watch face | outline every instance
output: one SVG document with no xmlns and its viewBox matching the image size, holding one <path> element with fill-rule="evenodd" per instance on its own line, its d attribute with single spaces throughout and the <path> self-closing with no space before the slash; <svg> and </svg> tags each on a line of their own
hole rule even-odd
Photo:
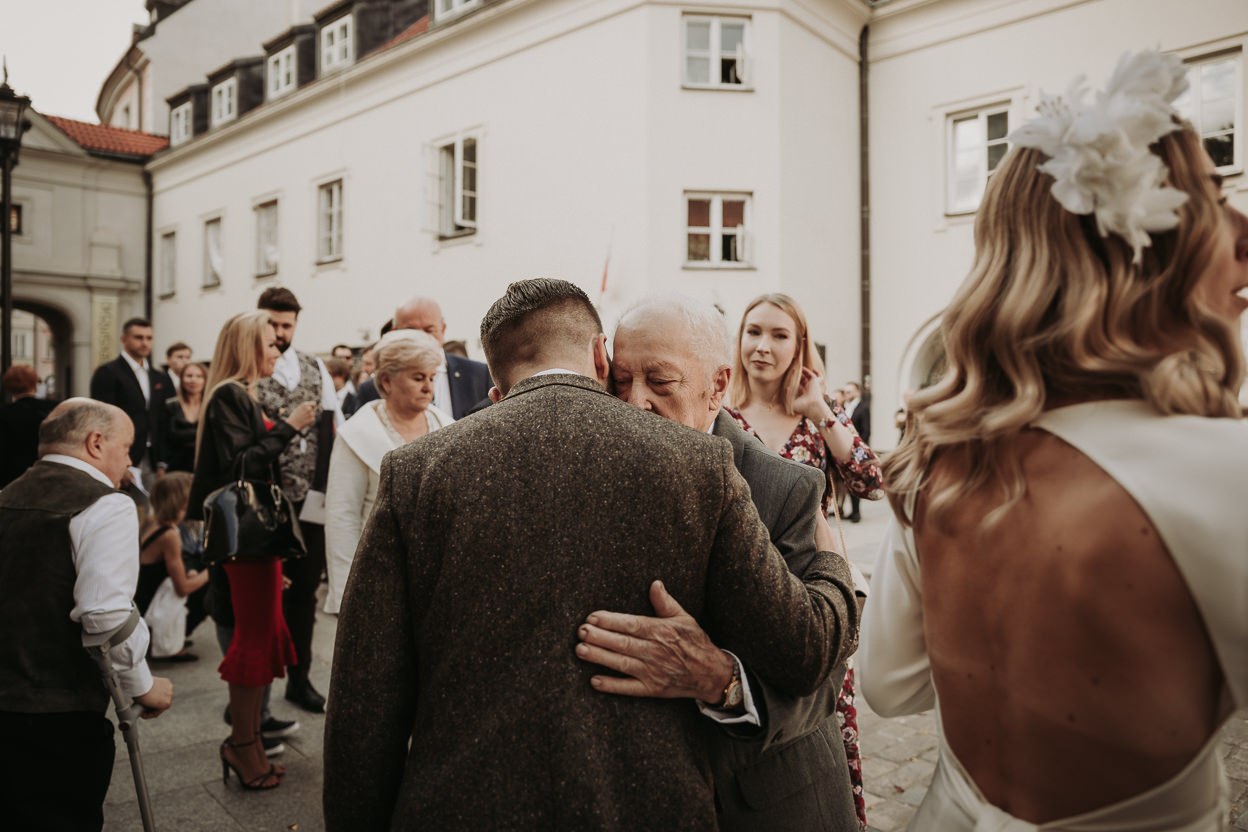
<svg viewBox="0 0 1248 832">
<path fill-rule="evenodd" d="M 735 707 L 740 704 L 743 698 L 743 690 L 739 681 L 734 679 L 727 692 L 725 698 L 725 707 Z"/>
</svg>

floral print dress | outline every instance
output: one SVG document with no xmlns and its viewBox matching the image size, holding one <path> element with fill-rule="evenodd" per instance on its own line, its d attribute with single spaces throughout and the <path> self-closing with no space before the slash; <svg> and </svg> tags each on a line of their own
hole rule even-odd
<svg viewBox="0 0 1248 832">
<path fill-rule="evenodd" d="M 860 437 L 843 408 L 829 400 L 834 415 L 854 436 L 850 459 L 844 463 L 831 456 L 815 424 L 808 419 L 801 419 L 781 450 L 780 455 L 791 460 L 827 471 L 830 457 L 848 490 L 862 499 L 877 500 L 883 498 L 882 475 L 878 457 Z M 849 666 L 837 704 L 837 716 L 846 754 L 857 816 L 861 832 L 866 832 L 867 826 L 855 698 L 854 669 Z M 727 411 L 744 431 L 762 440 L 738 410 L 728 407 Z M 832 489 L 827 488 L 821 507 L 826 512 L 833 496 Z"/>
</svg>

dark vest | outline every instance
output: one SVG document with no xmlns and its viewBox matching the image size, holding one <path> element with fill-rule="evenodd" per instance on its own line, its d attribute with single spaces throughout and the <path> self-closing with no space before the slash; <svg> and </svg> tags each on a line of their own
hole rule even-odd
<svg viewBox="0 0 1248 832">
<path fill-rule="evenodd" d="M 82 647 L 82 627 L 69 618 L 75 603 L 73 592 L 76 577 L 69 527 L 72 518 L 116 490 L 69 465 L 40 461 L 0 492 L 0 635 L 0 711 L 38 713 L 81 711 L 105 712 L 109 700 L 98 669 Z"/>
<path fill-rule="evenodd" d="M 273 421 L 284 419 L 301 403 L 311 400 L 317 402 L 316 417 L 319 421 L 322 410 L 322 375 L 315 357 L 308 354 L 296 351 L 300 369 L 300 380 L 292 392 L 270 376 L 259 380 L 256 385 L 256 398 L 268 418 Z M 283 492 L 293 503 L 304 500 L 314 480 L 318 453 L 318 439 L 316 429 L 308 429 L 304 437 L 296 436 L 282 452 L 279 458 Z"/>
</svg>

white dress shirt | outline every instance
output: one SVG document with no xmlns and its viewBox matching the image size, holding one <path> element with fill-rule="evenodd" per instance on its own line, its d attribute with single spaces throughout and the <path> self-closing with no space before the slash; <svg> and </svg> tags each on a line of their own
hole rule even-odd
<svg viewBox="0 0 1248 832">
<path fill-rule="evenodd" d="M 272 377 L 289 391 L 293 391 L 298 385 L 301 379 L 301 369 L 296 350 L 292 347 L 283 352 L 276 361 Z M 321 359 L 315 358 L 321 377 L 321 407 L 333 413 L 335 426 L 341 426 L 343 419 L 338 394 L 334 387 L 333 380 Z"/>
<path fill-rule="evenodd" d="M 448 414 L 453 412 L 446 356 L 442 351 L 441 356 L 441 362 L 436 371 L 434 381 L 434 394 L 433 405 Z"/>
<path fill-rule="evenodd" d="M 70 521 L 71 554 L 77 575 L 73 591 L 75 603 L 69 617 L 90 634 L 110 631 L 122 625 L 129 617 L 139 573 L 139 526 L 134 502 L 121 492 L 104 496 Z M 141 619 L 132 634 L 122 643 L 112 648 L 110 656 L 127 696 L 138 697 L 152 690 L 153 680 L 145 658 L 150 638 L 146 624 Z M 102 483 L 112 485 L 104 474 L 90 464 L 71 456 L 51 454 L 42 458 L 48 462 L 63 464 L 83 471 Z"/>
<path fill-rule="evenodd" d="M 150 377 L 148 371 L 148 364 L 145 358 L 140 364 L 124 350 L 121 354 L 123 358 L 133 371 L 140 386 L 146 403 L 150 405 L 151 390 L 150 389 Z"/>
<path fill-rule="evenodd" d="M 852 399 L 846 401 L 844 408 L 847 416 L 851 417 L 860 401 L 860 397 Z"/>
</svg>

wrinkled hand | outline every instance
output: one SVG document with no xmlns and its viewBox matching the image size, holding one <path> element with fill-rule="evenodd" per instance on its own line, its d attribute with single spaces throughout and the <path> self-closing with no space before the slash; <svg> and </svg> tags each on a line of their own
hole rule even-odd
<svg viewBox="0 0 1248 832">
<path fill-rule="evenodd" d="M 843 547 L 839 545 L 836 535 L 831 528 L 826 515 L 820 509 L 817 513 L 815 536 L 816 549 L 820 551 L 835 552 L 847 558 L 847 553 L 840 551 Z"/>
<path fill-rule="evenodd" d="M 665 589 L 659 580 L 650 587 L 651 602 L 659 618 L 602 611 L 591 613 L 578 631 L 581 642 L 575 650 L 579 658 L 620 672 L 625 676 L 595 675 L 590 682 L 600 692 L 639 697 L 674 698 L 695 698 L 717 706 L 733 674 L 733 662 L 725 652 L 714 645 L 700 626 Z"/>
<path fill-rule="evenodd" d="M 161 677 L 153 677 L 153 684 L 151 689 L 141 696 L 136 697 L 135 701 L 144 707 L 144 711 L 140 716 L 144 719 L 151 719 L 157 717 L 171 706 L 173 694 L 173 685 L 169 679 Z"/>
<path fill-rule="evenodd" d="M 804 367 L 801 372 L 801 379 L 792 406 L 795 412 L 802 415 L 811 420 L 816 422 L 832 414 L 825 401 L 826 390 L 824 377 L 809 367 Z"/>
</svg>

